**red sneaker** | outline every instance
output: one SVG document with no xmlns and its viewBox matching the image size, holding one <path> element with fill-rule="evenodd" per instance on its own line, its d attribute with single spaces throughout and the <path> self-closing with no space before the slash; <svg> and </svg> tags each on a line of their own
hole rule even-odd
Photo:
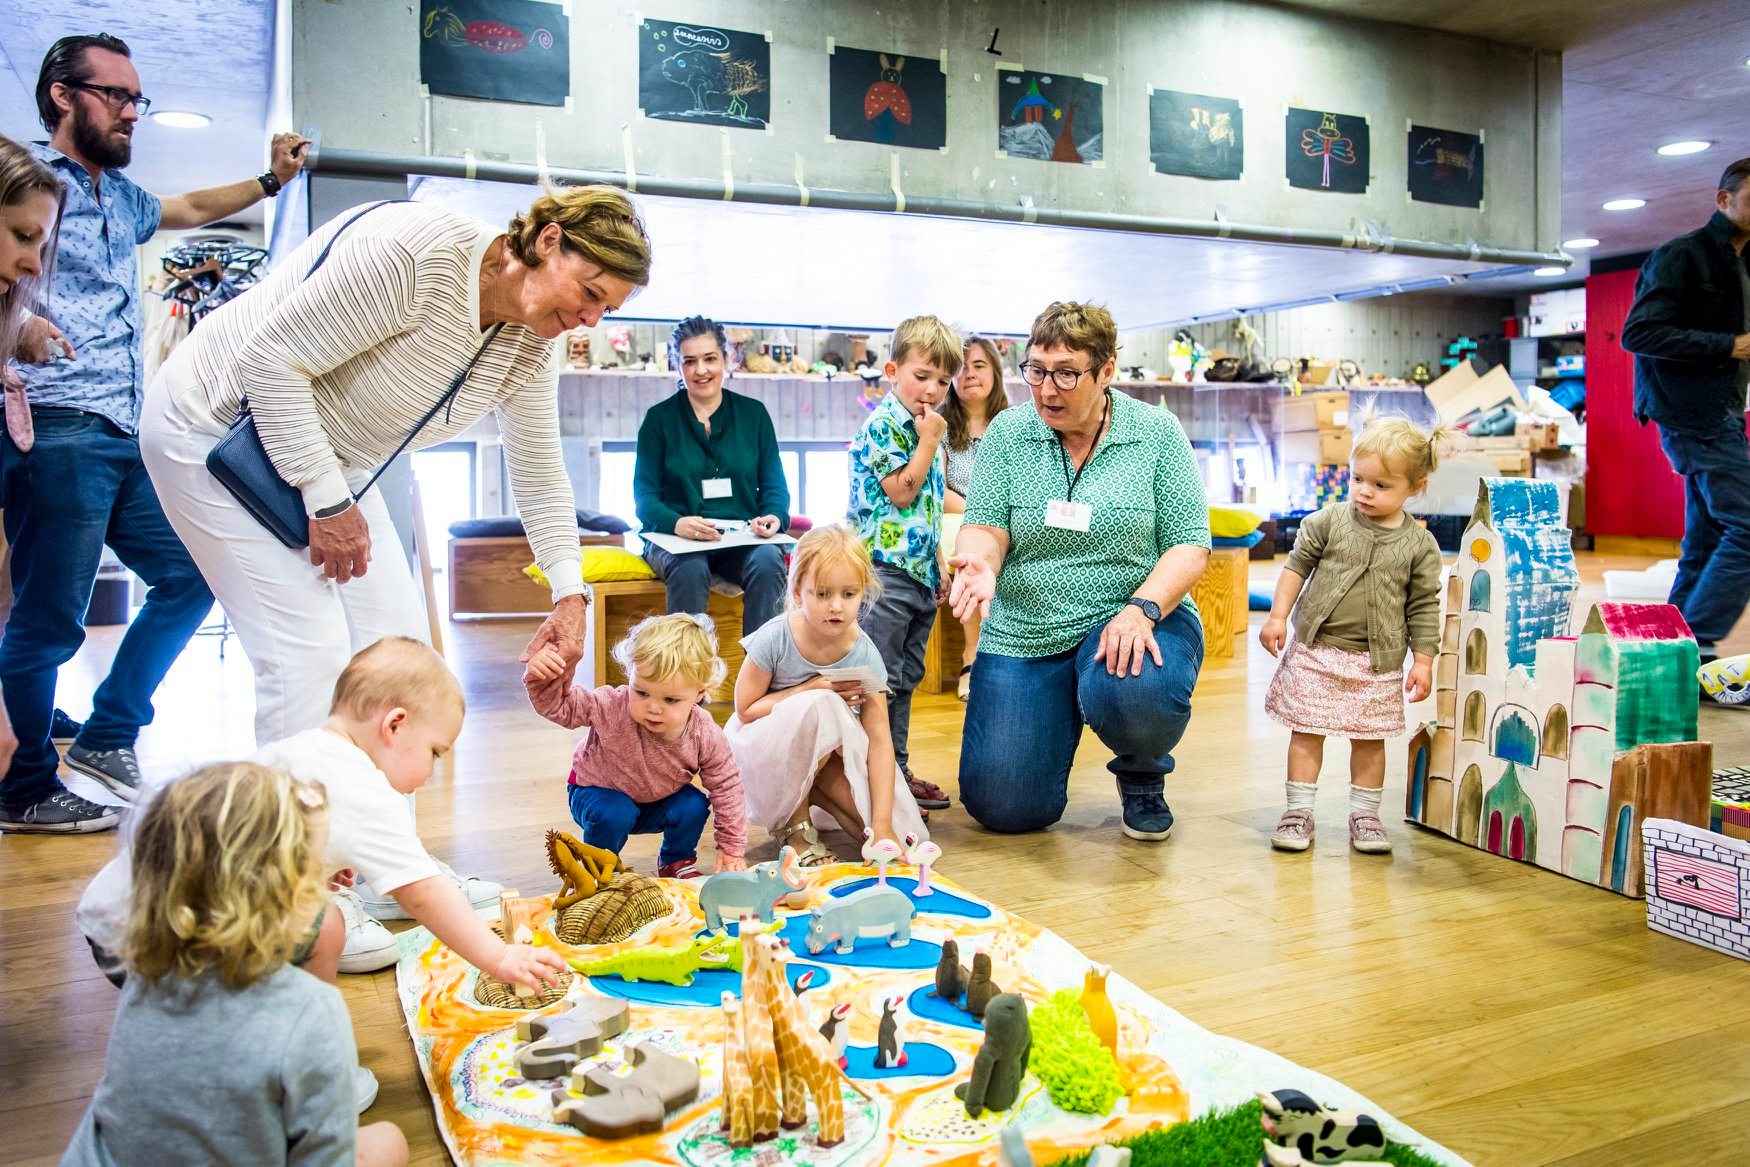
<svg viewBox="0 0 1750 1167">
<path fill-rule="evenodd" d="M 918 778 L 910 771 L 909 767 L 904 767 L 901 772 L 918 806 L 925 810 L 937 810 L 949 808 L 950 804 L 948 796 L 939 786 Z"/>
<path fill-rule="evenodd" d="M 703 874 L 697 866 L 696 856 L 690 856 L 667 864 L 659 864 L 658 875 L 662 878 L 687 879 L 702 878 Z"/>
</svg>

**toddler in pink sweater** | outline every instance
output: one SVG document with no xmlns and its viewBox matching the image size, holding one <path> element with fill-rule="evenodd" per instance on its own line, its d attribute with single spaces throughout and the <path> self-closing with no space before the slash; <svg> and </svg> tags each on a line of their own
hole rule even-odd
<svg viewBox="0 0 1750 1167">
<path fill-rule="evenodd" d="M 575 750 L 569 781 L 569 808 L 589 845 L 620 853 L 631 834 L 662 833 L 658 874 L 674 878 L 698 878 L 697 847 L 708 814 L 713 816 L 717 871 L 745 870 L 746 814 L 740 773 L 724 734 L 699 702 L 723 679 L 726 671 L 709 618 L 687 614 L 647 617 L 612 652 L 630 680 L 629 684 L 588 689 L 564 684 L 565 660 L 555 648 L 547 645 L 529 661 L 524 679 L 534 710 L 559 725 L 590 730 Z M 692 783 L 696 775 L 705 792 Z"/>
</svg>

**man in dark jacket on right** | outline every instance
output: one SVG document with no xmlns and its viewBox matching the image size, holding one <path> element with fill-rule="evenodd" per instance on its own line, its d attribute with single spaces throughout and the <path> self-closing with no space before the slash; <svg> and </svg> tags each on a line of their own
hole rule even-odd
<svg viewBox="0 0 1750 1167">
<path fill-rule="evenodd" d="M 1678 607 L 1700 644 L 1703 662 L 1715 658 L 1715 643 L 1726 636 L 1750 602 L 1750 447 L 1746 438 L 1746 387 L 1750 377 L 1750 206 L 1750 157 L 1733 162 L 1720 177 L 1715 213 L 1707 225 L 1655 249 L 1640 271 L 1634 304 L 1621 331 L 1621 346 L 1635 356 L 1634 413 L 1639 422 L 1656 421 L 1670 465 L 1686 480 L 1686 526 L 1679 569 L 1669 602 Z"/>
</svg>

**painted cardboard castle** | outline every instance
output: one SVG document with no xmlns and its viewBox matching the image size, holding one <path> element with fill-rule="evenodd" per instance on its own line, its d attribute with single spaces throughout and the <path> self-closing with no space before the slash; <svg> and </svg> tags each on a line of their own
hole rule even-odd
<svg viewBox="0 0 1750 1167">
<path fill-rule="evenodd" d="M 1576 636 L 1571 633 L 1579 576 L 1554 483 L 1531 479 L 1485 479 L 1446 587 L 1440 652 L 1435 669 L 1436 720 L 1410 739 L 1407 818 L 1466 843 L 1639 898 L 1643 890 L 1642 819 L 1657 816 L 1705 828 L 1709 823 L 1712 747 L 1696 740 L 1698 647 L 1676 608 L 1664 604 L 1600 603 L 1589 608 Z"/>
</svg>

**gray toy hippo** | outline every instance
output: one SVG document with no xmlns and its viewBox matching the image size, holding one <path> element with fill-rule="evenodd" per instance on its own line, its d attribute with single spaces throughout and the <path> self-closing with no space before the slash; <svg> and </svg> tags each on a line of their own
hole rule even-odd
<svg viewBox="0 0 1750 1167">
<path fill-rule="evenodd" d="M 887 937 L 890 946 L 899 947 L 909 943 L 915 906 L 907 894 L 895 887 L 878 885 L 864 889 L 842 898 L 829 898 L 813 910 L 804 943 L 810 955 L 818 954 L 830 944 L 840 955 L 852 953 L 859 938 Z"/>
<path fill-rule="evenodd" d="M 745 872 L 720 872 L 706 879 L 699 889 L 698 900 L 707 931 L 725 930 L 725 919 L 737 920 L 746 915 L 757 915 L 764 925 L 775 921 L 777 902 L 806 886 L 798 870 L 796 854 L 792 848 L 784 847 L 778 860 L 762 863 Z"/>
</svg>

